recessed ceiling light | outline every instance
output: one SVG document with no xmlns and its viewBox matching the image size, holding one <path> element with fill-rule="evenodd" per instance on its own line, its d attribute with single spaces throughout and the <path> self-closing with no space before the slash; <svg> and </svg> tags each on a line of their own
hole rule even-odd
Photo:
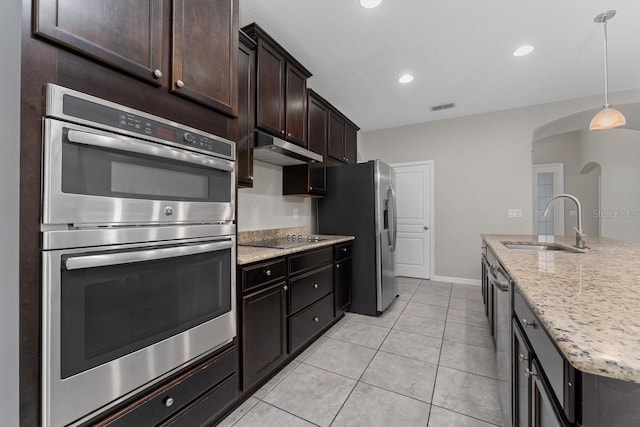
<svg viewBox="0 0 640 427">
<path fill-rule="evenodd" d="M 414 77 L 410 74 L 405 74 L 398 78 L 398 80 L 399 82 L 405 84 L 412 82 L 414 79 Z"/>
<path fill-rule="evenodd" d="M 513 52 L 513 56 L 514 56 L 518 57 L 527 55 L 533 52 L 535 48 L 533 46 L 529 45 L 525 45 L 520 47 Z"/>
<path fill-rule="evenodd" d="M 360 3 L 362 7 L 369 9 L 379 6 L 382 0 L 360 0 Z"/>
</svg>

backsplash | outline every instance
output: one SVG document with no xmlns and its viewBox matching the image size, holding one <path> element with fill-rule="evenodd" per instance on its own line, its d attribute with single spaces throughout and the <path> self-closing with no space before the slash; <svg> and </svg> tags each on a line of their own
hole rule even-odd
<svg viewBox="0 0 640 427">
<path fill-rule="evenodd" d="M 243 231 L 238 233 L 238 245 L 242 245 L 251 242 L 267 240 L 284 239 L 288 235 L 301 235 L 305 236 L 309 234 L 309 227 L 289 227 L 285 228 L 267 229 L 251 231 Z"/>
<path fill-rule="evenodd" d="M 254 160 L 254 188 L 238 189 L 238 231 L 259 230 L 292 227 L 307 227 L 311 230 L 315 229 L 315 204 L 312 199 L 300 197 L 282 195 L 282 167 Z"/>
</svg>

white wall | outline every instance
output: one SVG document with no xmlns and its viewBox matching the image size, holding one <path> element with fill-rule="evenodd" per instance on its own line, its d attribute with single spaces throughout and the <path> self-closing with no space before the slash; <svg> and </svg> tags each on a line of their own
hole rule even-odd
<svg viewBox="0 0 640 427">
<path fill-rule="evenodd" d="M 0 199 L 3 203 L 0 218 L 0 367 L 2 371 L 2 379 L 0 383 L 0 413 L 2 418 L 0 424 L 8 426 L 17 426 L 19 417 L 18 378 L 18 289 L 18 237 L 19 215 L 19 175 L 20 95 L 21 0 L 12 0 L 3 2 L 0 25 L 2 32 L 0 39 L 0 57 L 2 61 L 2 70 L 0 74 L 3 83 L 0 87 L 0 127 L 2 131 L 0 139 Z"/>
<path fill-rule="evenodd" d="M 378 159 L 391 163 L 426 160 L 435 160 L 435 275 L 474 279 L 480 279 L 480 233 L 507 233 L 530 234 L 532 226 L 531 210 L 532 194 L 531 146 L 533 130 L 556 119 L 600 105 L 602 100 L 597 96 L 554 103 L 388 129 L 360 133 L 359 144 L 360 160 Z M 635 102 L 640 99 L 640 90 L 611 94 L 614 103 Z M 519 208 L 523 210 L 523 218 L 507 218 L 508 208 Z"/>
<path fill-rule="evenodd" d="M 312 232 L 315 228 L 315 205 L 310 198 L 282 195 L 282 167 L 254 160 L 254 188 L 238 189 L 238 231 L 244 231 L 277 228 L 308 226 Z M 299 218 L 294 218 L 295 209 Z"/>
<path fill-rule="evenodd" d="M 601 197 L 602 205 L 601 210 L 604 215 L 601 220 L 601 235 L 624 240 L 640 241 L 640 132 L 633 130 L 616 129 L 604 132 L 592 132 L 584 131 L 580 132 L 581 154 L 580 163 L 584 165 L 590 162 L 598 162 L 601 167 Z M 592 216 L 592 211 L 586 213 Z"/>
</svg>

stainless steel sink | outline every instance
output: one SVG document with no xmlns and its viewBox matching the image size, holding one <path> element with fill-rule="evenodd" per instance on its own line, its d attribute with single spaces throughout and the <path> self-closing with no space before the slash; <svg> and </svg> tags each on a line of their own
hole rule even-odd
<svg viewBox="0 0 640 427">
<path fill-rule="evenodd" d="M 565 246 L 561 246 L 557 244 L 549 243 L 516 243 L 502 242 L 508 249 L 517 250 L 540 251 L 552 251 L 561 252 L 582 253 L 583 251 L 573 248 Z"/>
</svg>

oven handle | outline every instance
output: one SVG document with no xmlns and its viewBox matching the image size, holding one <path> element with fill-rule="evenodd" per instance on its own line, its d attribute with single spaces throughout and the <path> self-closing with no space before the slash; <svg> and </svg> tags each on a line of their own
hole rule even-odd
<svg viewBox="0 0 640 427">
<path fill-rule="evenodd" d="M 77 130 L 69 130 L 67 136 L 70 141 L 75 143 L 95 146 L 105 148 L 131 152 L 201 165 L 229 172 L 234 171 L 234 162 L 229 161 L 178 149 L 172 148 L 159 144 L 136 139 L 136 140 L 106 136 L 86 132 Z"/>
<path fill-rule="evenodd" d="M 233 244 L 232 240 L 225 240 L 220 242 L 156 249 L 140 251 L 81 256 L 74 256 L 66 259 L 65 264 L 67 270 L 75 270 L 107 266 L 140 262 L 178 257 L 232 248 Z"/>
</svg>

